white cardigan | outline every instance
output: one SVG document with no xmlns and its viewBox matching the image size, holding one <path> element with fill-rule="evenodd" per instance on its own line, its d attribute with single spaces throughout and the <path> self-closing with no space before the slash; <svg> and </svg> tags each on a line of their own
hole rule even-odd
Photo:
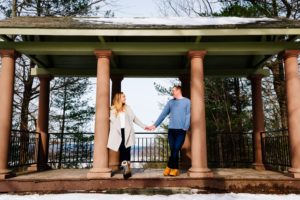
<svg viewBox="0 0 300 200">
<path fill-rule="evenodd" d="M 119 114 L 117 117 L 115 114 L 115 110 L 111 108 L 110 113 L 110 128 L 107 147 L 112 150 L 117 151 L 118 151 L 122 140 L 121 131 L 120 118 Z M 143 129 L 147 126 L 141 122 L 135 115 L 132 110 L 128 105 L 126 105 L 125 112 L 125 147 L 127 148 L 134 145 L 135 141 L 135 133 L 133 125 L 133 122 L 140 126 Z"/>
</svg>

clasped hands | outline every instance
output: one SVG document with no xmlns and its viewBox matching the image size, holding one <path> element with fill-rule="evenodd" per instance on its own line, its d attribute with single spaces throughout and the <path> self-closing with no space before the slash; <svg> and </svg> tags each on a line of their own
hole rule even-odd
<svg viewBox="0 0 300 200">
<path fill-rule="evenodd" d="M 152 131 L 156 129 L 156 126 L 154 125 L 150 125 L 152 126 L 146 126 L 144 129 L 148 131 Z"/>
</svg>

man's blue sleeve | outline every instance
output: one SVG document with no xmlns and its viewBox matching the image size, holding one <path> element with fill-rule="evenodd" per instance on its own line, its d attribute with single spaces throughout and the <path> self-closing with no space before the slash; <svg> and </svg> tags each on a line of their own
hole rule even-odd
<svg viewBox="0 0 300 200">
<path fill-rule="evenodd" d="M 156 128 L 157 127 L 158 127 L 165 118 L 170 112 L 170 101 L 168 101 L 167 105 L 166 105 L 158 118 L 154 124 Z"/>
<path fill-rule="evenodd" d="M 190 125 L 190 100 L 189 100 L 186 107 L 185 123 L 184 130 L 188 131 L 187 130 L 189 129 Z"/>
</svg>

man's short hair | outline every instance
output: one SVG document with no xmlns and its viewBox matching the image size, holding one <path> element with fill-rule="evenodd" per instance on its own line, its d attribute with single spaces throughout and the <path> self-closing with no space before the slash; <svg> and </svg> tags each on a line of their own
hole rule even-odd
<svg viewBox="0 0 300 200">
<path fill-rule="evenodd" d="M 179 85 L 174 85 L 173 88 L 176 88 L 178 91 L 178 89 L 182 91 L 182 87 Z"/>
</svg>

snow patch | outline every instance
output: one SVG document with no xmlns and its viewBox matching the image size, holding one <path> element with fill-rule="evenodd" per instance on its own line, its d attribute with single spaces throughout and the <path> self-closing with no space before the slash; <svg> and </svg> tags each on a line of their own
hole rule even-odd
<svg viewBox="0 0 300 200">
<path fill-rule="evenodd" d="M 196 17 L 192 18 L 188 17 L 173 17 L 169 18 L 72 18 L 75 20 L 85 23 L 105 24 L 118 25 L 156 25 L 179 26 L 193 26 L 216 25 L 227 25 L 242 24 L 255 23 L 260 22 L 260 23 L 264 22 L 277 21 L 277 19 L 269 18 L 252 18 L 230 17 Z"/>
</svg>

